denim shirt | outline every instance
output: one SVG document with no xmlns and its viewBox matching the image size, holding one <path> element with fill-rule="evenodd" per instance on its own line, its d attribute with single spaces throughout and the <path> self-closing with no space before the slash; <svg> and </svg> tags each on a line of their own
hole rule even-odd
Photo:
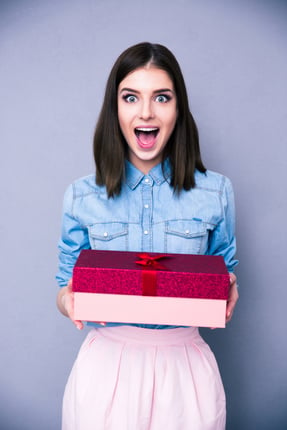
<svg viewBox="0 0 287 430">
<path fill-rule="evenodd" d="M 59 243 L 59 271 L 56 278 L 60 286 L 65 286 L 72 275 L 72 271 L 77 258 L 82 249 L 89 249 L 148 252 L 222 255 L 230 273 L 238 262 L 234 257 L 236 253 L 234 199 L 231 181 L 221 174 L 209 171 L 205 173 L 195 172 L 196 187 L 188 191 L 183 190 L 178 196 L 170 185 L 170 167 L 168 161 L 164 164 L 164 172 L 160 164 L 154 167 L 146 176 L 127 160 L 126 165 L 125 180 L 123 181 L 121 194 L 113 198 L 108 198 L 105 187 L 96 185 L 95 174 L 77 180 L 69 186 L 64 197 L 62 225 L 62 234 Z"/>
</svg>

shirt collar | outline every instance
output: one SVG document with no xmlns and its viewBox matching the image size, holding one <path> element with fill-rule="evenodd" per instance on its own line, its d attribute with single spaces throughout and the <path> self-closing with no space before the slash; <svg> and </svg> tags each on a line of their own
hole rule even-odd
<svg viewBox="0 0 287 430">
<path fill-rule="evenodd" d="M 152 168 L 147 175 L 144 174 L 139 170 L 131 163 L 126 159 L 125 166 L 125 174 L 126 176 L 125 181 L 130 188 L 135 189 L 145 176 L 150 176 L 157 185 L 161 185 L 164 181 L 170 182 L 171 170 L 170 162 L 167 160 L 165 160 L 163 167 L 163 171 L 161 163 Z"/>
</svg>

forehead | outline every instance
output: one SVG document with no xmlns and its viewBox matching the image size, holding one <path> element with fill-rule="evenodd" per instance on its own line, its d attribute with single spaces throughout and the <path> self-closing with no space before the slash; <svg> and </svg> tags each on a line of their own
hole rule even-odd
<svg viewBox="0 0 287 430">
<path fill-rule="evenodd" d="M 169 75 L 165 70 L 152 66 L 147 66 L 136 69 L 131 72 L 120 82 L 119 87 L 119 92 L 124 88 L 134 89 L 138 91 L 145 91 L 149 90 L 151 91 L 155 91 L 159 89 L 167 89 L 174 90 L 173 82 Z"/>
</svg>

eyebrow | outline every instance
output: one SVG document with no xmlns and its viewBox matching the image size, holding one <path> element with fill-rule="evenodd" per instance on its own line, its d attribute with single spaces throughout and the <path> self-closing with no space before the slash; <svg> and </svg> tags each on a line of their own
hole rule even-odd
<svg viewBox="0 0 287 430">
<path fill-rule="evenodd" d="M 169 92 L 174 94 L 174 91 L 168 88 L 164 88 L 156 90 L 152 93 L 156 94 L 165 93 L 165 92 Z M 125 87 L 126 88 L 121 89 L 120 93 L 125 92 L 123 91 L 131 92 L 137 94 L 141 93 L 140 92 L 140 91 L 133 89 Z"/>
</svg>

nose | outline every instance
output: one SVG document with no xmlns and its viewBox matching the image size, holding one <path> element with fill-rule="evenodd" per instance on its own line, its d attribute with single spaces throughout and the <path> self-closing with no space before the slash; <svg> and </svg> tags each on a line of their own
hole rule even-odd
<svg viewBox="0 0 287 430">
<path fill-rule="evenodd" d="M 143 100 L 140 107 L 140 113 L 139 111 L 140 118 L 146 120 L 150 119 L 154 117 L 154 108 L 153 110 L 152 100 Z"/>
</svg>

